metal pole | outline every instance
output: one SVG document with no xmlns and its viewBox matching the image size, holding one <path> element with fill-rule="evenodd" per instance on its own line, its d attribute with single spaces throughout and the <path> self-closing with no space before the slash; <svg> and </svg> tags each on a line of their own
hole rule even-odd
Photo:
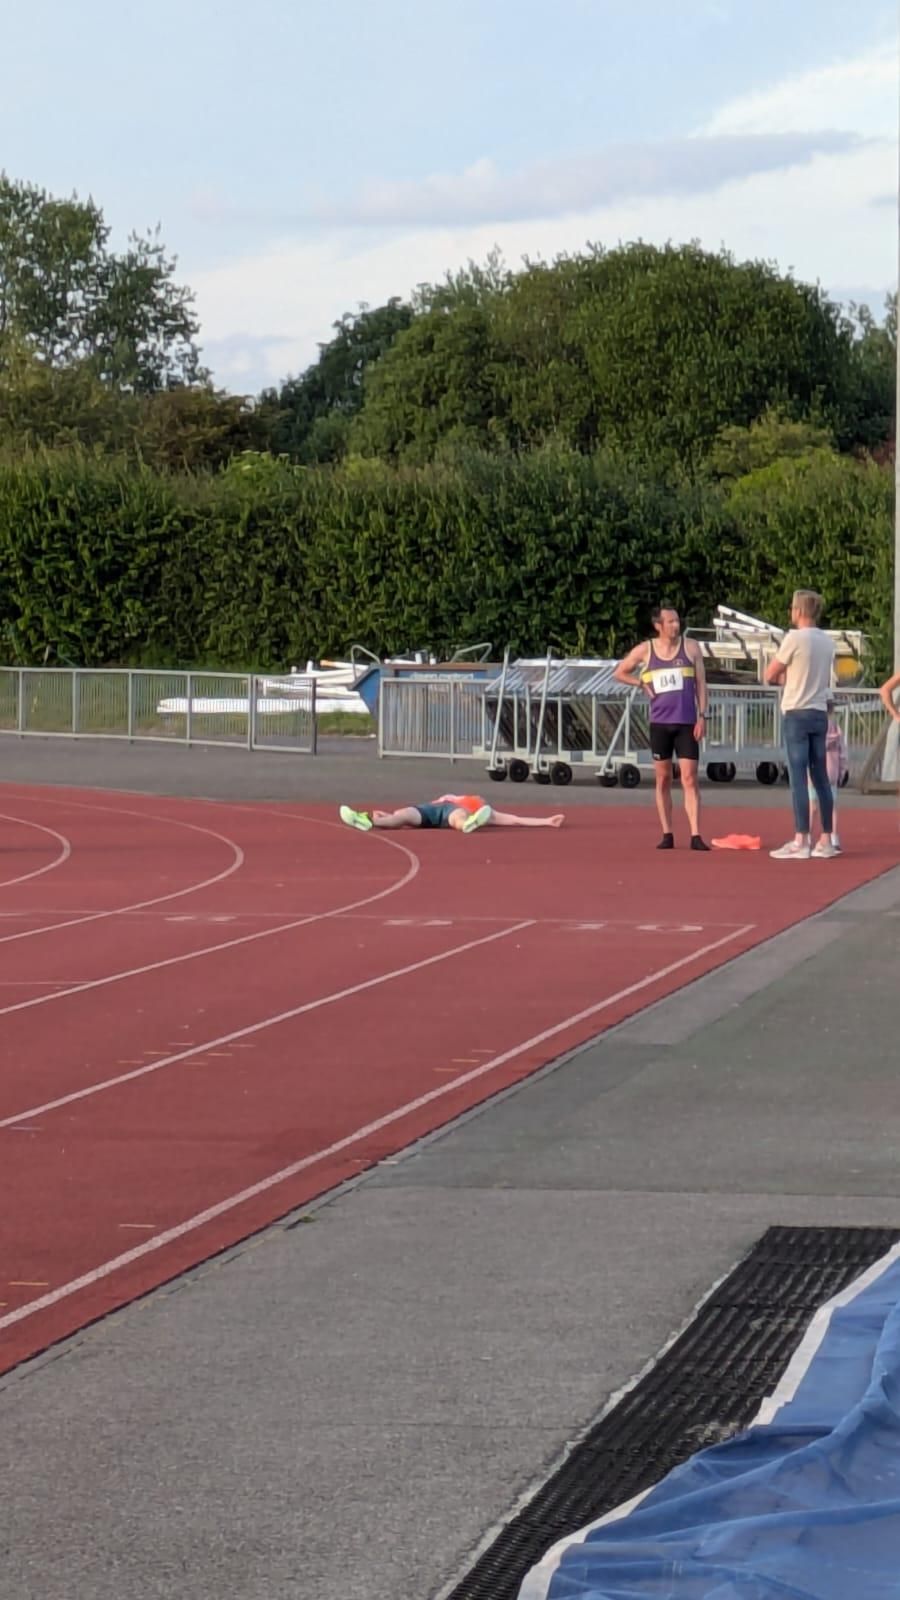
<svg viewBox="0 0 900 1600">
<path fill-rule="evenodd" d="M 897 302 L 895 309 L 896 383 L 895 408 L 895 508 L 894 579 L 894 609 L 893 668 L 894 672 L 900 671 L 900 327 L 897 322 L 900 317 L 900 169 L 898 169 L 898 257 Z M 898 96 L 898 131 L 900 131 L 900 96 Z"/>
</svg>

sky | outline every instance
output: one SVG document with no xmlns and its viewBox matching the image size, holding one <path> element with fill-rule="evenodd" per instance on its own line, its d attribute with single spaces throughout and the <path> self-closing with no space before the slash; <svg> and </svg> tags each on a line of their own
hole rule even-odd
<svg viewBox="0 0 900 1600">
<path fill-rule="evenodd" d="M 156 227 L 196 298 L 205 361 L 219 386 L 252 394 L 309 366 L 341 315 L 400 296 L 498 248 L 509 267 L 599 243 L 691 241 L 774 262 L 843 301 L 864 301 L 879 311 L 896 281 L 898 244 L 898 22 L 893 0 L 649 0 L 258 0 L 30 0 L 4 19 L 4 88 L 0 108 L 0 170 L 60 195 L 93 196 L 113 229 L 113 244 Z"/>
</svg>

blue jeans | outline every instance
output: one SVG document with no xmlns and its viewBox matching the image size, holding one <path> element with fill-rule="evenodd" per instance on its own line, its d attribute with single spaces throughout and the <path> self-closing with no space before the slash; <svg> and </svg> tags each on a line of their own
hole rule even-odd
<svg viewBox="0 0 900 1600">
<path fill-rule="evenodd" d="M 799 710 L 786 712 L 783 718 L 786 751 L 790 775 L 796 833 L 808 834 L 810 829 L 810 808 L 808 786 L 810 780 L 818 798 L 822 830 L 826 834 L 831 834 L 833 822 L 833 794 L 828 777 L 826 760 L 827 712 L 818 710 Z"/>
</svg>

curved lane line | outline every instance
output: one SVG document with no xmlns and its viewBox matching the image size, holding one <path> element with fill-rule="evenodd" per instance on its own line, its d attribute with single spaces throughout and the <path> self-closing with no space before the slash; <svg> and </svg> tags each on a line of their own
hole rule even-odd
<svg viewBox="0 0 900 1600">
<path fill-rule="evenodd" d="M 86 914 L 55 923 L 0 936 L 0 945 L 141 910 L 172 901 L 212 886 L 230 876 L 241 868 L 245 859 L 243 849 L 233 840 L 215 830 L 179 819 L 169 818 L 112 807 L 82 805 L 80 809 L 91 811 L 110 811 L 117 815 L 132 815 L 196 831 L 225 844 L 232 852 L 232 862 L 226 869 L 201 881 L 150 899 Z M 59 805 L 72 805 L 79 806 L 79 802 L 54 802 Z"/>
<path fill-rule="evenodd" d="M 410 862 L 404 875 L 395 882 L 366 897 L 269 928 L 136 967 L 109 974 L 0 1008 L 0 1017 L 53 1002 L 72 995 L 101 988 L 133 977 L 137 977 L 238 947 L 253 943 L 326 920 L 332 919 L 375 903 L 400 891 L 416 876 L 420 869 L 420 860 L 411 850 L 394 840 L 380 839 L 379 841 L 400 852 Z M 28 937 L 28 931 L 24 933 L 6 938 Z M 74 924 L 62 923 L 55 926 L 64 927 Z M 300 819 L 314 822 L 319 819 Z M 113 914 L 99 912 L 99 916 Z"/>
<path fill-rule="evenodd" d="M 17 823 L 49 835 L 59 843 L 61 847 L 56 857 L 39 868 L 10 879 L 0 880 L 0 889 L 30 881 L 62 865 L 72 855 L 72 844 L 68 838 L 55 830 L 25 818 L 8 814 L 0 813 L 0 820 Z"/>
</svg>

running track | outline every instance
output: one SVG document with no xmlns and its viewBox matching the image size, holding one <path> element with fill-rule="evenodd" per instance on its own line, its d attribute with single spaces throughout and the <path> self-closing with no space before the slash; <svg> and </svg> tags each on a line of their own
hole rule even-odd
<svg viewBox="0 0 900 1600">
<path fill-rule="evenodd" d="M 653 818 L 645 810 L 574 808 L 563 830 L 361 835 L 340 827 L 331 809 L 232 804 L 6 786 L 0 796 L 0 1372 L 307 1202 L 599 1032 L 897 864 L 896 818 L 885 810 L 844 811 L 845 857 L 835 862 L 774 863 L 764 854 L 656 855 Z M 779 834 L 784 819 L 765 812 L 715 811 L 717 830 Z"/>
</svg>

